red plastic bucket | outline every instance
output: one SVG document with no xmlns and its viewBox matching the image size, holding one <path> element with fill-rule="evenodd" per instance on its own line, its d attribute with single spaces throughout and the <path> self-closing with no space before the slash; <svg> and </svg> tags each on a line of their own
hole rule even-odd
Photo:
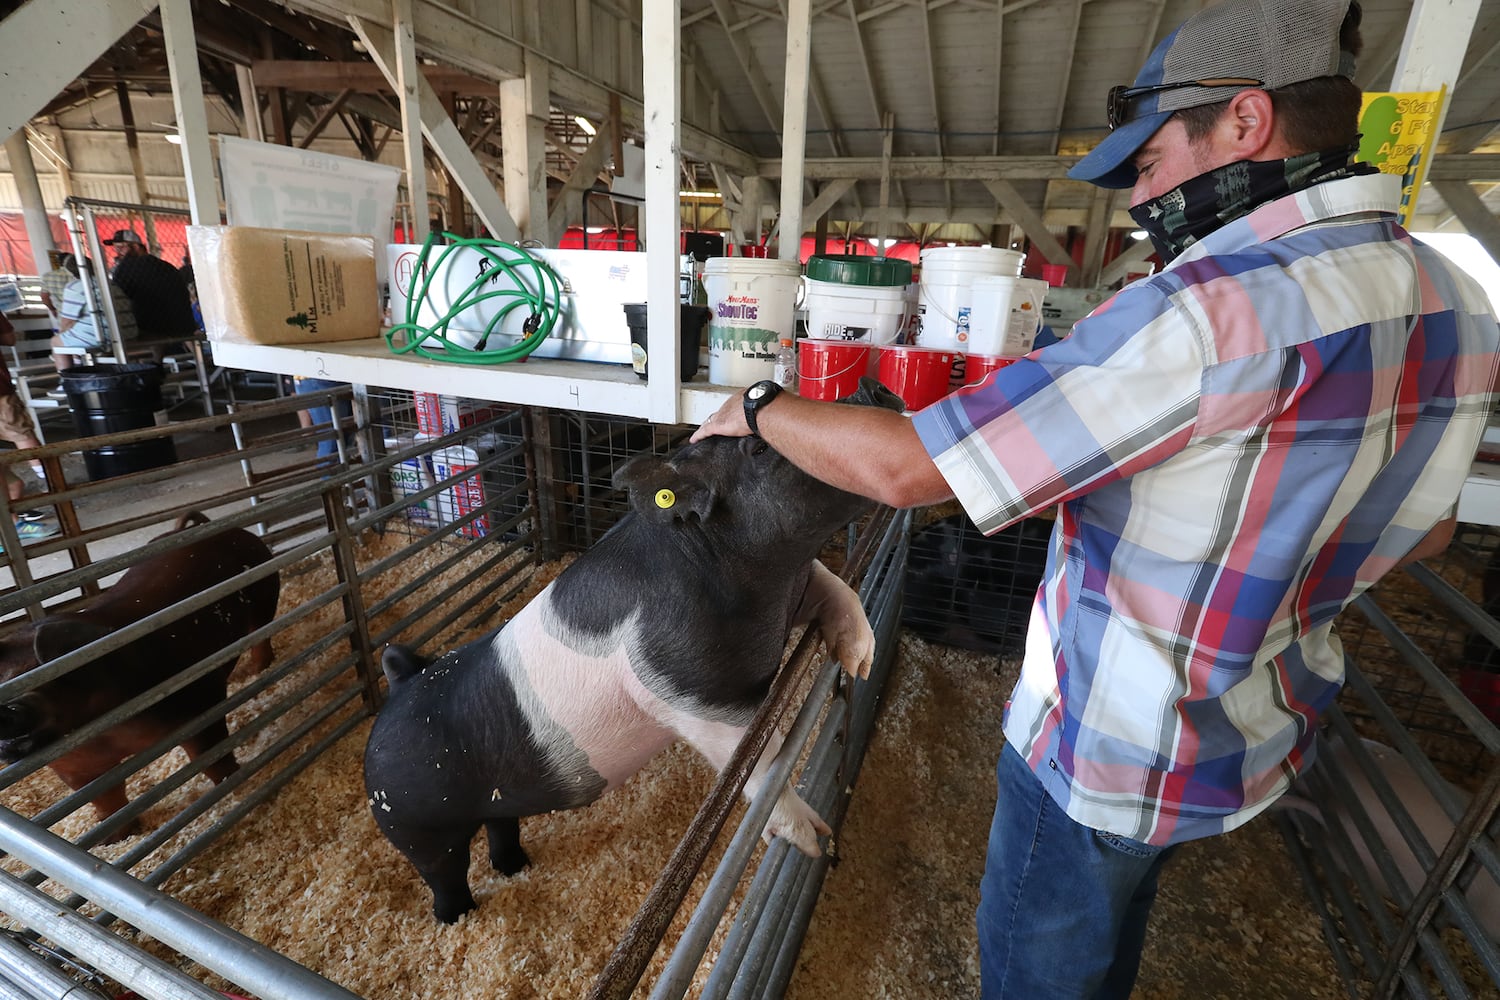
<svg viewBox="0 0 1500 1000">
<path fill-rule="evenodd" d="M 944 397 L 949 390 L 950 377 L 956 358 L 955 352 L 939 348 L 926 348 L 914 345 L 893 344 L 881 346 L 878 371 L 880 381 L 900 396 L 910 411 L 920 410 Z"/>
<path fill-rule="evenodd" d="M 1066 283 L 1068 268 L 1067 264 L 1044 264 L 1039 267 L 1043 279 L 1047 282 L 1049 286 L 1056 287 L 1062 286 Z"/>
<path fill-rule="evenodd" d="M 968 386 L 977 385 L 992 372 L 1011 364 L 1020 359 L 1016 357 L 989 355 L 969 354 L 964 357 L 964 384 Z"/>
<path fill-rule="evenodd" d="M 857 390 L 860 378 L 869 372 L 873 345 L 865 341 L 806 339 L 797 340 L 798 394 L 809 399 L 836 400 Z"/>
</svg>

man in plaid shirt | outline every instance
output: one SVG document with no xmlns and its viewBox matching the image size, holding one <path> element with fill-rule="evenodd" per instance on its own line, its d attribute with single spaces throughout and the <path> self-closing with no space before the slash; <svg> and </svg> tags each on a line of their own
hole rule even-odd
<svg viewBox="0 0 1500 1000">
<path fill-rule="evenodd" d="M 1227 0 L 1196 14 L 1158 46 L 1133 84 L 1110 92 L 1108 136 L 1069 176 L 1132 192 L 1132 217 L 1148 231 L 1167 267 L 1123 290 L 1074 327 L 1072 335 L 915 414 L 909 423 L 889 412 L 810 401 L 754 387 L 727 402 L 694 436 L 747 434 L 751 428 L 800 467 L 838 486 L 904 507 L 956 497 L 986 533 L 1060 504 L 1018 682 L 1006 715 L 997 804 L 977 921 L 984 997 L 1127 997 L 1134 982 L 1158 875 L 1174 844 L 1235 829 L 1269 806 L 1307 764 L 1319 715 L 1335 698 L 1345 676 L 1334 616 L 1395 565 L 1442 551 L 1453 533 L 1452 512 L 1493 407 L 1500 330 L 1478 285 L 1397 225 L 1400 181 L 1353 162 L 1360 93 L 1351 81 L 1360 10 L 1348 0 Z"/>
</svg>

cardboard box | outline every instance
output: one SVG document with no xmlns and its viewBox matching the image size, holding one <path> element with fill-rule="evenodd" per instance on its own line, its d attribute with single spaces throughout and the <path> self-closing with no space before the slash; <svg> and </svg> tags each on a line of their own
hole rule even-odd
<svg viewBox="0 0 1500 1000">
<path fill-rule="evenodd" d="M 209 341 L 274 345 L 301 345 L 377 337 L 381 333 L 373 238 L 237 226 L 188 226 L 188 238 L 206 331 Z"/>
</svg>

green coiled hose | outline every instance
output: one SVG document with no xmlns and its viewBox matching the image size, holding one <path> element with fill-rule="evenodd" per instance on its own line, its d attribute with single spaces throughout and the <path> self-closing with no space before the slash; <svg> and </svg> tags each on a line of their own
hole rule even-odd
<svg viewBox="0 0 1500 1000">
<path fill-rule="evenodd" d="M 536 350 L 554 329 L 562 315 L 560 279 L 549 265 L 516 245 L 492 239 L 464 238 L 446 233 L 430 233 L 414 266 L 407 292 L 405 316 L 384 334 L 389 348 L 395 355 L 415 354 L 428 359 L 475 365 L 487 365 L 522 360 Z M 453 300 L 450 308 L 428 327 L 416 321 L 433 279 L 451 255 L 463 249 L 475 249 L 491 263 Z M 448 337 L 449 325 L 459 314 L 483 301 L 508 300 L 484 328 L 473 348 Z M 521 340 L 504 348 L 485 349 L 490 336 L 516 308 L 529 308 Z M 510 277 L 511 285 L 480 292 L 482 286 L 496 280 L 497 271 Z M 394 342 L 397 333 L 408 333 L 408 343 L 399 346 Z M 434 260 L 429 261 L 439 237 L 445 244 Z M 502 248 L 514 252 L 515 256 L 502 256 L 495 251 Z M 462 339 L 466 341 L 473 335 L 465 331 Z M 442 347 L 426 346 L 434 340 Z"/>
</svg>

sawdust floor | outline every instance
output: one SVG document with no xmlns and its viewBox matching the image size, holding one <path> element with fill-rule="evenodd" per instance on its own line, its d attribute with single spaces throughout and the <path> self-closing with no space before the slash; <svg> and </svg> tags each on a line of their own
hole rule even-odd
<svg viewBox="0 0 1500 1000">
<path fill-rule="evenodd" d="M 707 766 L 685 746 L 672 749 L 615 794 L 587 810 L 523 820 L 523 837 L 535 865 L 514 879 L 490 872 L 477 838 L 470 878 L 481 907 L 449 928 L 431 920 L 429 893 L 369 819 L 359 775 L 366 725 L 330 753 L 317 767 L 167 886 L 177 896 L 369 999 L 484 997 L 583 997 L 664 864 L 713 778 Z M 972 916 L 994 794 L 993 762 L 999 747 L 999 710 L 1013 680 L 1016 663 L 928 644 L 903 634 L 895 674 L 840 842 L 843 861 L 828 879 L 788 996 L 796 1000 L 876 997 L 945 999 L 978 996 Z M 1230 837 L 1187 846 L 1165 874 L 1136 997 L 1165 1000 L 1333 998 L 1342 995 L 1332 962 L 1275 827 L 1258 822 Z M 647 972 L 648 985 L 661 972 L 665 947 Z M 667 940 L 681 932 L 680 916 Z"/>
</svg>

